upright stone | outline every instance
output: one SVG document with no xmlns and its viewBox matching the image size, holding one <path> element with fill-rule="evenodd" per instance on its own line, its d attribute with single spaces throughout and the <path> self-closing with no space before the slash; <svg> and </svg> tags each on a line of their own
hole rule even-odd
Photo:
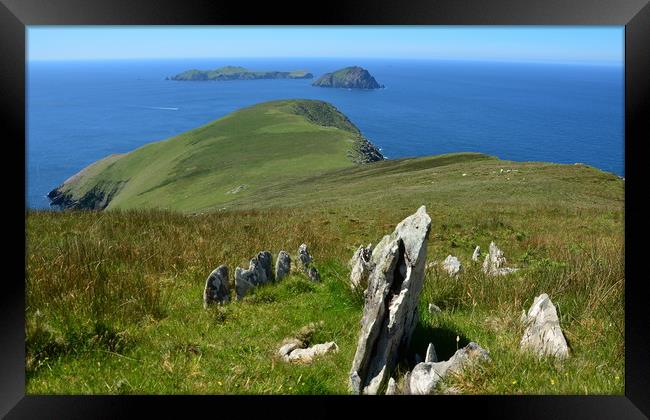
<svg viewBox="0 0 650 420">
<path fill-rule="evenodd" d="M 349 263 L 351 270 L 350 279 L 352 289 L 365 289 L 367 286 L 369 276 L 374 267 L 371 262 L 372 250 L 372 244 L 370 244 L 366 247 L 360 246 L 355 253 Z"/>
<path fill-rule="evenodd" d="M 417 307 L 423 284 L 427 244 L 431 222 L 425 207 L 421 206 L 416 213 L 400 222 L 393 233 L 385 236 L 377 245 L 373 251 L 371 259 L 375 267 L 369 277 L 361 328 L 355 355 L 350 373 L 349 384 L 351 392 L 358 394 L 377 394 L 384 390 L 398 360 L 408 346 L 417 321 Z"/>
<path fill-rule="evenodd" d="M 471 258 L 473 262 L 478 262 L 480 257 L 480 246 L 476 246 L 476 247 L 474 250 Z"/>
<path fill-rule="evenodd" d="M 482 266 L 483 272 L 489 275 L 495 276 L 499 276 L 509 274 L 518 270 L 515 268 L 511 268 L 505 267 L 507 261 L 502 251 L 498 248 L 494 242 L 491 242 L 489 246 L 489 252 L 486 256 Z"/>
<path fill-rule="evenodd" d="M 307 245 L 303 243 L 300 246 L 298 250 L 298 264 L 300 269 L 303 273 L 308 274 L 311 263 L 313 259 L 311 255 L 309 254 Z"/>
<path fill-rule="evenodd" d="M 290 255 L 283 250 L 279 252 L 276 262 L 275 273 L 275 277 L 276 281 L 280 281 L 290 273 L 291 267 L 291 259 Z"/>
<path fill-rule="evenodd" d="M 266 272 L 259 262 L 257 258 L 254 258 L 250 260 L 248 271 L 237 266 L 235 273 L 235 288 L 237 299 L 240 300 L 247 294 L 250 289 L 266 282 Z"/>
<path fill-rule="evenodd" d="M 320 282 L 321 279 L 318 270 L 314 267 L 310 267 L 308 272 L 308 276 L 312 282 Z"/>
<path fill-rule="evenodd" d="M 227 266 L 222 265 L 211 272 L 206 281 L 203 296 L 204 308 L 206 308 L 213 303 L 223 304 L 229 302 L 230 300 L 228 285 L 229 277 L 229 272 Z"/>
<path fill-rule="evenodd" d="M 520 348 L 525 351 L 531 351 L 539 357 L 548 356 L 552 356 L 563 359 L 569 356 L 569 349 L 565 338 L 561 330 L 555 306 L 553 304 L 548 295 L 544 293 L 536 297 L 532 305 L 527 314 L 522 314 L 522 321 L 525 326 L 525 331 L 520 343 Z"/>
<path fill-rule="evenodd" d="M 274 278 L 272 262 L 272 254 L 268 251 L 263 251 L 257 254 L 257 258 L 260 267 L 263 271 L 264 275 L 261 280 L 261 284 L 266 283 L 273 281 Z"/>
</svg>

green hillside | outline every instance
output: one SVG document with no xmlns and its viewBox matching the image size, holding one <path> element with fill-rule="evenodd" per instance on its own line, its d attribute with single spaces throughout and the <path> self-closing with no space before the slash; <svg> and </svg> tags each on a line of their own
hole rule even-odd
<svg viewBox="0 0 650 420">
<path fill-rule="evenodd" d="M 274 101 L 240 110 L 210 124 L 123 155 L 110 156 L 72 177 L 52 195 L 73 210 L 64 212 L 32 211 L 26 212 L 26 393 L 40 394 L 345 394 L 363 312 L 363 297 L 349 288 L 349 260 L 360 244 L 375 243 L 423 204 L 432 220 L 426 262 L 442 261 L 447 255 L 458 256 L 464 267 L 456 280 L 434 265 L 427 269 L 418 308 L 419 319 L 407 356 L 399 365 L 396 380 L 413 367 L 416 354 L 423 356 L 432 341 L 441 360 L 449 358 L 457 348 L 473 340 L 489 351 L 492 363 L 450 378 L 443 384 L 463 394 L 624 394 L 624 306 L 624 179 L 588 166 L 507 161 L 475 152 L 362 163 L 378 159 L 378 153 L 344 115 L 322 101 Z M 258 287 L 242 300 L 204 310 L 201 294 L 208 274 L 219 265 L 247 267 L 249 260 L 261 250 L 290 252 L 294 259 L 300 243 L 307 243 L 323 282 L 315 284 L 298 272 L 279 282 Z M 540 293 L 547 293 L 556 305 L 561 326 L 572 356 L 561 364 L 519 352 L 520 316 Z M 335 341 L 340 350 L 308 365 L 288 365 L 276 356 L 282 340 L 317 320 L 323 322 L 313 342 Z M 489 277 L 469 258 L 478 244 L 484 254 L 494 240 L 518 272 L 502 277 Z M 443 310 L 438 316 L 427 312 L 431 302 Z M 111 211 L 79 211 L 74 208 L 103 208 Z"/>
<path fill-rule="evenodd" d="M 151 143 L 125 155 L 112 155 L 84 169 L 50 194 L 54 202 L 70 208 L 121 209 L 150 207 L 178 210 L 198 210 L 219 205 L 237 198 L 246 197 L 253 199 L 271 185 L 319 174 L 326 171 L 354 166 L 356 162 L 381 159 L 381 155 L 349 120 L 331 105 L 320 101 L 300 100 L 285 100 L 259 104 L 237 111 L 206 125 L 160 142 Z"/>
<path fill-rule="evenodd" d="M 270 79 L 308 79 L 313 78 L 313 75 L 307 71 L 299 70 L 287 72 L 275 71 L 250 71 L 244 67 L 236 66 L 226 66 L 212 70 L 200 70 L 194 69 L 188 70 L 171 77 L 171 80 L 180 81 L 214 81 L 237 80 Z"/>
</svg>

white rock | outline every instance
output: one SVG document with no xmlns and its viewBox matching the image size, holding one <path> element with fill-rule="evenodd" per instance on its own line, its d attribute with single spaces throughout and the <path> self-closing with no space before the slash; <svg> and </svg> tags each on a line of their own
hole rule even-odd
<svg viewBox="0 0 650 420">
<path fill-rule="evenodd" d="M 438 362 L 438 358 L 433 343 L 430 343 L 427 349 L 426 357 L 425 358 L 425 362 L 429 363 L 432 362 Z"/>
<path fill-rule="evenodd" d="M 295 363 L 311 363 L 313 359 L 324 354 L 338 351 L 338 347 L 335 342 L 327 342 L 325 343 L 317 344 L 307 348 L 296 348 L 290 351 L 287 355 L 283 356 L 285 361 Z"/>
<path fill-rule="evenodd" d="M 546 293 L 536 297 L 532 305 L 527 314 L 522 314 L 522 320 L 526 328 L 520 343 L 520 348 L 525 351 L 531 351 L 539 357 L 552 356 L 563 359 L 569 356 L 569 349 L 565 338 L 560 327 L 559 321 L 555 307 Z"/>
<path fill-rule="evenodd" d="M 432 303 L 431 302 L 428 306 L 428 310 L 430 314 L 435 315 L 441 313 L 441 309 L 436 305 Z"/>
<path fill-rule="evenodd" d="M 443 264 L 443 268 L 449 275 L 450 276 L 457 276 L 461 269 L 461 264 L 459 260 L 455 257 L 451 255 L 448 255 L 444 261 Z"/>
<path fill-rule="evenodd" d="M 489 275 L 496 276 L 505 275 L 509 274 L 518 270 L 517 268 L 509 268 L 505 267 L 507 261 L 502 251 L 498 248 L 494 242 L 491 242 L 489 246 L 489 252 L 486 256 L 483 263 L 483 272 Z"/>
<path fill-rule="evenodd" d="M 369 243 L 367 247 L 360 246 L 355 253 L 349 263 L 351 269 L 350 280 L 350 284 L 353 289 L 365 290 L 367 286 L 370 273 L 374 267 L 374 266 L 371 260 L 372 252 L 372 244 Z"/>
<path fill-rule="evenodd" d="M 477 344 L 472 342 L 465 347 L 456 351 L 456 352 L 449 360 L 440 362 L 425 362 L 417 364 L 411 372 L 405 378 L 405 390 L 409 393 L 415 395 L 428 395 L 433 393 L 438 382 L 451 373 L 460 373 L 466 367 L 473 363 L 488 361 L 490 360 L 489 353 Z"/>
<path fill-rule="evenodd" d="M 472 261 L 479 261 L 480 255 L 480 246 L 476 246 L 476 247 L 471 257 Z"/>
<path fill-rule="evenodd" d="M 396 384 L 395 380 L 391 377 L 388 382 L 387 389 L 385 395 L 396 395 L 397 391 Z"/>
</svg>

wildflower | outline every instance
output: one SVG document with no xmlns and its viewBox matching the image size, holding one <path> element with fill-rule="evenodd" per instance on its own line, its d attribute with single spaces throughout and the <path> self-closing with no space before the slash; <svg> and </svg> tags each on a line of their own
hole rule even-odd
<svg viewBox="0 0 650 420">
<path fill-rule="evenodd" d="M 550 381 L 551 385 L 555 385 L 555 383 L 554 379 L 551 378 Z"/>
<path fill-rule="evenodd" d="M 517 380 L 513 380 L 512 383 L 513 385 L 517 384 Z"/>
</svg>

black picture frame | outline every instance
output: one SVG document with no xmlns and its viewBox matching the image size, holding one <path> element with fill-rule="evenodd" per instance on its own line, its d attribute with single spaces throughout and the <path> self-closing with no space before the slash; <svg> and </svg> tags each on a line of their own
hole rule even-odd
<svg viewBox="0 0 650 420">
<path fill-rule="evenodd" d="M 647 359 L 650 320 L 644 302 L 643 284 L 647 276 L 640 276 L 642 231 L 648 226 L 641 210 L 643 187 L 641 146 L 648 137 L 643 124 L 648 117 L 650 66 L 650 6 L 646 0 L 622 0 L 606 2 L 602 0 L 447 0 L 396 2 L 386 0 L 315 3 L 299 2 L 234 2 L 199 0 L 172 1 L 168 0 L 0 0 L 0 101 L 5 150 L 3 170 L 4 213 L 13 219 L 5 224 L 5 246 L 15 254 L 25 251 L 24 213 L 25 181 L 25 84 L 26 26 L 33 25 L 423 25 L 625 25 L 625 310 L 625 396 L 515 396 L 356 397 L 348 396 L 306 397 L 254 396 L 212 397 L 190 396 L 25 396 L 25 298 L 24 293 L 25 255 L 6 255 L 0 292 L 0 415 L 10 418 L 116 418 L 146 410 L 147 416 L 188 417 L 197 410 L 205 410 L 213 416 L 232 410 L 245 418 L 253 414 L 320 417 L 354 409 L 361 415 L 441 415 L 443 409 L 453 416 L 482 416 L 504 418 L 646 418 L 650 413 L 650 363 Z"/>
</svg>

